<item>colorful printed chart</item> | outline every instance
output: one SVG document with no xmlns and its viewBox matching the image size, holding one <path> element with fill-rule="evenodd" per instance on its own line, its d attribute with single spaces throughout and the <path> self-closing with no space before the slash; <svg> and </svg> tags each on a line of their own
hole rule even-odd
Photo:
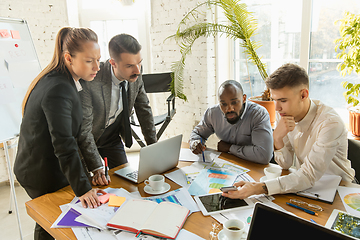
<svg viewBox="0 0 360 240">
<path fill-rule="evenodd" d="M 231 172 L 225 171 L 224 171 L 217 169 L 203 169 L 193 182 L 188 190 L 191 195 L 202 195 L 210 193 L 222 192 L 219 189 L 222 187 L 227 186 L 231 186 L 234 182 L 237 176 L 238 175 Z"/>
<path fill-rule="evenodd" d="M 344 198 L 344 202 L 350 207 L 358 211 L 360 211 L 360 193 L 353 193 L 346 195 Z"/>
</svg>

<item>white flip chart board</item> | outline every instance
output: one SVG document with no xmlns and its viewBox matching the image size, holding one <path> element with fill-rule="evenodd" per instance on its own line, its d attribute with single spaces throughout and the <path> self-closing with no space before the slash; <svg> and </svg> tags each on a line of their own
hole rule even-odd
<svg viewBox="0 0 360 240">
<path fill-rule="evenodd" d="M 21 19 L 1 18 L 0 16 L 0 142 L 10 139 L 19 134 L 22 117 L 21 108 L 21 104 L 30 83 L 40 73 L 41 68 L 35 49 L 31 36 L 29 28 L 26 21 Z"/>
</svg>

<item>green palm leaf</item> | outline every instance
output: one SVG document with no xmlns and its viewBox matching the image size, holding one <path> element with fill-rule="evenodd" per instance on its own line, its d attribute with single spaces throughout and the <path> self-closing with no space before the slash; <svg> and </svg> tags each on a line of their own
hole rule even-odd
<svg viewBox="0 0 360 240">
<path fill-rule="evenodd" d="M 191 48 L 196 40 L 201 37 L 214 37 L 219 34 L 235 40 L 236 39 L 242 40 L 241 44 L 248 59 L 257 66 L 260 74 L 265 81 L 267 75 L 264 64 L 263 64 L 255 51 L 260 47 L 259 43 L 254 42 L 250 39 L 254 34 L 257 28 L 257 23 L 249 11 L 248 13 L 246 4 L 240 2 L 240 0 L 208 0 L 199 4 L 194 8 L 188 12 L 180 22 L 177 30 L 175 34 L 168 37 L 167 39 L 171 38 L 175 39 L 177 43 L 180 47 L 181 59 L 173 63 L 171 68 L 174 74 L 173 81 L 171 88 L 173 94 L 182 99 L 186 100 L 186 97 L 183 93 L 183 74 L 185 66 L 185 60 L 187 55 L 191 53 Z M 211 10 L 214 6 L 222 9 L 228 21 L 227 23 L 221 23 L 201 22 L 202 17 L 206 15 L 206 10 Z"/>
</svg>

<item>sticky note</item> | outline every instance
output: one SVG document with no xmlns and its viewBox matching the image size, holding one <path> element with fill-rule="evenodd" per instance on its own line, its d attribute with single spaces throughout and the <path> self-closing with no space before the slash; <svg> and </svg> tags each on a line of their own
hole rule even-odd
<svg viewBox="0 0 360 240">
<path fill-rule="evenodd" d="M 126 200 L 126 198 L 125 197 L 111 196 L 110 195 L 108 206 L 115 207 L 120 207 Z"/>
<path fill-rule="evenodd" d="M 12 38 L 15 39 L 20 39 L 20 34 L 18 30 L 10 30 L 11 32 Z"/>
<path fill-rule="evenodd" d="M 103 204 L 107 203 L 109 200 L 110 196 L 116 196 L 116 195 L 111 193 L 107 193 L 107 194 L 102 195 L 98 197 L 99 201 Z"/>
<path fill-rule="evenodd" d="M 2 38 L 6 38 L 10 37 L 10 35 L 7 29 L 0 29 L 0 35 Z"/>
</svg>

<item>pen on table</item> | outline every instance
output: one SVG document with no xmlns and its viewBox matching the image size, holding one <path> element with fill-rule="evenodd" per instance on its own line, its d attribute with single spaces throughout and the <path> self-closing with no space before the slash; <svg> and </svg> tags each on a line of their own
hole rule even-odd
<svg viewBox="0 0 360 240">
<path fill-rule="evenodd" d="M 318 214 L 312 211 L 301 207 L 288 202 L 285 203 L 290 206 L 301 210 L 309 214 L 313 215 L 318 216 Z"/>
<path fill-rule="evenodd" d="M 104 157 L 105 165 L 105 176 L 108 181 L 108 166 L 107 157 Z"/>
<path fill-rule="evenodd" d="M 203 152 L 202 150 L 202 154 L 203 162 L 205 162 L 204 150 Z M 201 145 L 203 145 L 203 142 L 201 137 L 200 139 L 201 141 Z"/>
</svg>

